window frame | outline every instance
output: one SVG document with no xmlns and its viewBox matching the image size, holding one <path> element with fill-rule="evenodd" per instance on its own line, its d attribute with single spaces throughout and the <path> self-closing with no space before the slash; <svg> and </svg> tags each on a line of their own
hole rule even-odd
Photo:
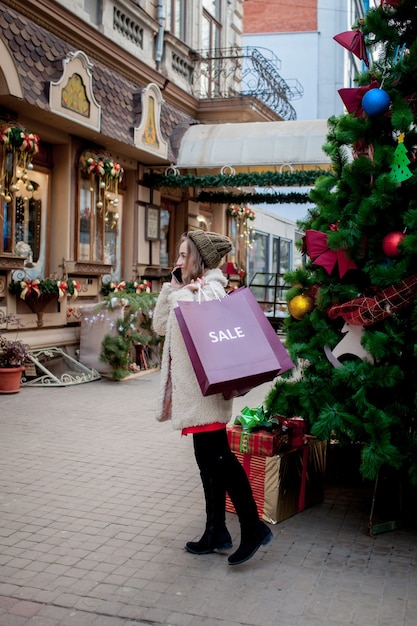
<svg viewBox="0 0 417 626">
<path fill-rule="evenodd" d="M 167 14 L 166 27 L 169 32 L 180 40 L 186 43 L 188 35 L 186 18 L 188 11 L 188 0 L 167 0 Z"/>
<path fill-rule="evenodd" d="M 222 24 L 220 18 L 220 2 L 218 8 L 218 16 L 213 15 L 205 8 L 203 8 L 202 15 L 202 49 L 207 55 L 206 67 L 204 75 L 207 83 L 204 90 L 209 98 L 219 97 L 221 89 L 220 80 L 220 59 L 218 57 L 221 46 L 222 32 Z M 207 28 L 207 41 L 204 40 L 205 25 Z"/>
<path fill-rule="evenodd" d="M 112 265 L 112 275 L 120 274 L 122 261 L 123 225 L 123 212 L 125 201 L 125 195 L 124 190 L 119 188 L 117 192 L 105 191 L 100 194 L 99 181 L 96 176 L 87 174 L 78 166 L 78 182 L 75 235 L 75 257 L 77 262 L 107 265 Z M 106 250 L 109 239 L 108 218 L 112 213 L 117 214 L 117 223 L 113 226 L 117 228 L 116 237 L 116 244 L 115 263 L 106 259 Z M 81 221 L 83 217 L 82 194 L 83 188 L 86 192 L 86 198 L 89 194 L 89 204 L 90 214 L 88 218 L 88 241 L 82 242 L 81 237 L 83 231 Z M 82 244 L 89 248 L 88 255 L 82 251 Z M 103 198 L 102 206 L 97 206 L 97 204 L 102 196 Z M 117 198 L 116 206 L 109 204 Z"/>
<path fill-rule="evenodd" d="M 37 189 L 26 193 L 22 188 L 13 192 L 11 196 L 11 201 L 7 203 L 3 197 L 0 209 L 0 220 L 2 224 L 0 244 L 0 257 L 19 256 L 15 246 L 21 242 L 29 244 L 32 250 L 31 255 L 25 258 L 25 270 L 30 277 L 45 276 L 49 271 L 47 248 L 48 232 L 50 221 L 51 199 L 51 187 L 52 173 L 49 168 L 35 163 L 32 168 L 27 170 L 26 175 L 30 182 L 38 182 L 32 179 L 40 178 L 39 186 L 44 185 L 39 193 L 39 197 L 33 197 L 38 193 Z M 40 212 L 39 219 L 35 225 L 39 233 L 29 231 L 30 211 L 30 203 L 32 199 L 40 202 Z M 18 219 L 19 213 L 18 202 L 22 199 L 24 204 L 21 208 L 25 214 L 24 218 L 20 225 L 24 227 L 25 233 L 23 238 L 17 239 L 19 228 Z M 38 243 L 37 250 L 28 242 L 29 234 L 36 238 Z M 5 246 L 6 235 L 5 229 L 10 223 L 9 243 Z M 10 212 L 11 220 L 6 216 Z"/>
<path fill-rule="evenodd" d="M 272 248 L 271 271 L 273 272 L 282 275 L 290 270 L 292 266 L 292 252 L 291 247 L 292 241 L 288 238 L 277 236 L 273 236 L 272 243 Z M 288 255 L 288 267 L 284 268 L 282 266 L 282 261 L 283 253 L 282 247 L 284 244 L 287 249 Z"/>
</svg>

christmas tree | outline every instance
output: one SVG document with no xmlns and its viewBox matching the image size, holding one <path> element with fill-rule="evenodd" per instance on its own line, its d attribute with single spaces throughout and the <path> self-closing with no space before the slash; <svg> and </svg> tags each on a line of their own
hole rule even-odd
<svg viewBox="0 0 417 626">
<path fill-rule="evenodd" d="M 357 78 L 357 86 L 339 91 L 348 113 L 328 120 L 329 131 L 324 149 L 331 159 L 331 173 L 318 179 L 310 195 L 315 206 L 300 226 L 305 235 L 303 245 L 306 261 L 303 267 L 287 274 L 289 316 L 286 322 L 286 346 L 298 367 L 296 373 L 279 378 L 265 400 L 266 410 L 288 416 L 300 415 L 307 421 L 312 433 L 319 438 L 359 444 L 361 452 L 360 472 L 365 479 L 376 479 L 382 470 L 387 468 L 407 477 L 409 484 L 417 484 L 416 394 L 417 390 L 417 82 L 417 6 L 415 0 L 382 0 L 379 6 L 370 10 L 362 21 L 334 39 L 364 61 L 365 70 Z"/>
</svg>

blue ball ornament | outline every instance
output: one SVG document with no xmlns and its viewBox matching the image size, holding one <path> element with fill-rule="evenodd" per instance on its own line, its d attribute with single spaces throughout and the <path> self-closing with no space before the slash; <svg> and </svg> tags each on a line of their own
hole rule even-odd
<svg viewBox="0 0 417 626">
<path fill-rule="evenodd" d="M 365 113 L 370 117 L 375 117 L 384 114 L 388 109 L 390 105 L 390 98 L 387 92 L 379 88 L 375 88 L 370 90 L 365 93 L 362 99 L 362 107 Z"/>
</svg>

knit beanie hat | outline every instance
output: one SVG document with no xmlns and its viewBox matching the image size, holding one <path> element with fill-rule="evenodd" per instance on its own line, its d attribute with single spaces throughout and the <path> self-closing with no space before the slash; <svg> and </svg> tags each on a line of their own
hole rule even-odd
<svg viewBox="0 0 417 626">
<path fill-rule="evenodd" d="M 220 262 L 225 255 L 231 251 L 232 247 L 232 242 L 227 236 L 213 232 L 208 232 L 201 230 L 188 231 L 187 235 L 193 242 L 197 248 L 200 254 L 204 264 L 207 269 L 213 269 L 219 266 Z"/>
</svg>

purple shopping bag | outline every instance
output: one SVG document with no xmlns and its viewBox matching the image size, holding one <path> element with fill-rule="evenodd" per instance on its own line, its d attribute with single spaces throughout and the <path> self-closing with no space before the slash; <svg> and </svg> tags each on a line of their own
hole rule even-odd
<svg viewBox="0 0 417 626">
<path fill-rule="evenodd" d="M 179 301 L 175 313 L 203 396 L 221 393 L 228 399 L 240 395 L 265 382 L 273 380 L 276 376 L 294 367 L 293 363 L 286 350 L 249 288 L 240 288 L 221 300 L 194 302 Z"/>
</svg>

